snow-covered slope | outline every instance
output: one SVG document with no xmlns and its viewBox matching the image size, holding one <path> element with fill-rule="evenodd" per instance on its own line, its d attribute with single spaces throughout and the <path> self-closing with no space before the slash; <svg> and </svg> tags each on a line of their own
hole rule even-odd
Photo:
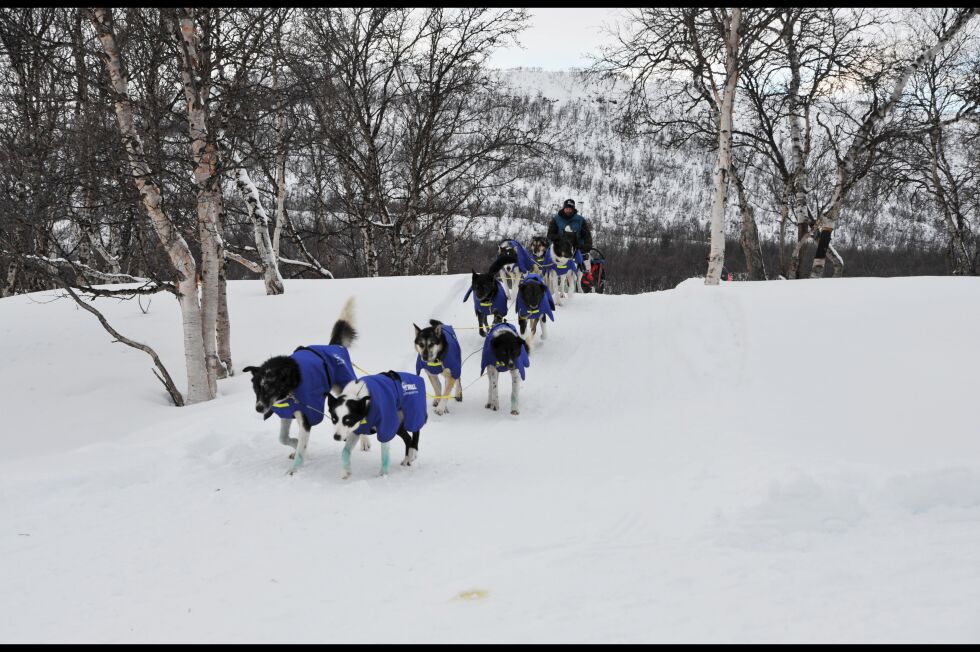
<svg viewBox="0 0 980 652">
<path fill-rule="evenodd" d="M 0 392 L 4 406 L 0 447 L 0 642 L 361 642 L 972 641 L 980 641 L 980 444 L 976 421 L 977 324 L 980 319 L 980 286 L 974 278 L 920 278 L 733 283 L 710 289 L 693 279 L 671 291 L 637 296 L 577 295 L 559 311 L 549 339 L 534 350 L 518 416 L 485 410 L 486 379 L 478 379 L 478 354 L 464 363 L 465 401 L 424 427 L 418 466 L 378 478 L 379 448 L 353 454 L 353 479 L 340 481 L 340 447 L 323 424 L 314 429 L 305 467 L 289 478 L 288 450 L 276 441 L 277 424 L 257 417 L 247 373 L 221 382 L 218 400 L 181 409 L 169 406 L 144 354 L 112 342 L 92 317 L 46 292 L 0 300 Z M 465 328 L 476 324 L 461 276 L 288 282 L 285 296 L 265 297 L 260 281 L 231 282 L 229 290 L 236 369 L 309 343 L 323 343 L 345 299 L 355 294 L 360 335 L 350 354 L 367 370 L 413 369 L 412 324 L 435 317 Z M 177 302 L 160 296 L 144 315 L 135 302 L 99 302 L 119 331 L 154 345 L 183 386 Z M 481 345 L 475 330 L 460 330 L 465 355 Z M 502 380 L 502 404 L 509 398 L 509 379 Z"/>
</svg>

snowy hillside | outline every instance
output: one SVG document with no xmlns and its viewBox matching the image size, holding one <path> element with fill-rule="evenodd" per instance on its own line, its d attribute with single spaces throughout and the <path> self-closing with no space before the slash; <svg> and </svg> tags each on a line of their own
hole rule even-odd
<svg viewBox="0 0 980 652">
<path fill-rule="evenodd" d="M 615 235 L 630 240 L 656 241 L 665 230 L 703 232 L 708 221 L 715 154 L 691 142 L 679 149 L 669 149 L 659 137 L 624 138 L 613 128 L 620 95 L 626 86 L 614 88 L 586 82 L 577 71 L 559 71 L 534 68 L 512 68 L 498 71 L 500 82 L 553 118 L 553 132 L 560 150 L 553 162 L 561 164 L 535 170 L 530 177 L 512 185 L 500 199 L 500 214 L 521 219 L 490 222 L 479 228 L 495 237 L 526 237 L 547 227 L 547 219 L 567 196 L 575 198 L 582 212 L 593 221 L 598 242 Z M 908 242 L 921 244 L 944 232 L 940 215 L 923 203 L 924 199 L 912 190 L 890 198 L 868 177 L 856 186 L 841 216 L 835 239 L 839 247 L 886 247 Z M 773 180 L 752 170 L 744 171 L 761 238 L 775 240 L 778 233 L 778 207 L 773 198 Z M 738 205 L 733 191 L 729 199 L 727 227 L 728 236 L 736 240 L 739 233 Z M 670 89 L 659 87 L 650 92 L 670 93 Z"/>
<path fill-rule="evenodd" d="M 975 278 L 836 279 L 809 283 L 729 283 L 710 289 L 694 278 L 671 291 L 634 296 L 578 295 L 559 311 L 549 339 L 534 350 L 517 417 L 484 409 L 487 384 L 473 355 L 463 366 L 464 400 L 423 428 L 418 466 L 378 478 L 379 447 L 353 453 L 351 480 L 340 480 L 340 446 L 323 423 L 314 429 L 304 468 L 289 478 L 288 449 L 276 442 L 277 424 L 255 414 L 248 373 L 220 382 L 218 400 L 185 408 L 170 407 L 144 353 L 114 343 L 91 316 L 46 292 L 0 300 L 0 394 L 4 399 L 0 467 L 0 642 L 980 642 L 980 450 L 976 414 L 980 287 Z M 228 283 L 236 369 L 305 344 L 324 343 L 345 299 L 355 295 L 360 338 L 350 350 L 353 362 L 370 371 L 413 369 L 412 326 L 434 316 L 459 327 L 475 326 L 471 305 L 462 303 L 466 276 L 286 281 L 286 295 L 266 297 L 258 280 Z M 175 300 L 157 296 L 145 315 L 135 302 L 99 301 L 116 329 L 154 345 L 183 387 L 178 310 Z M 460 330 L 464 356 L 482 343 L 475 330 Z M 510 378 L 504 378 L 500 399 L 509 400 Z"/>
</svg>

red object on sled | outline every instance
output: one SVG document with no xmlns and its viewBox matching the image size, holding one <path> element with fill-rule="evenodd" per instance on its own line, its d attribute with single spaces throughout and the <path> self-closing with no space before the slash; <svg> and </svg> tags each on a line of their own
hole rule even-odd
<svg viewBox="0 0 980 652">
<path fill-rule="evenodd" d="M 605 283 L 605 259 L 599 250 L 593 248 L 590 252 L 591 263 L 590 270 L 583 274 L 581 281 L 582 287 L 585 292 L 592 292 L 603 293 Z"/>
</svg>

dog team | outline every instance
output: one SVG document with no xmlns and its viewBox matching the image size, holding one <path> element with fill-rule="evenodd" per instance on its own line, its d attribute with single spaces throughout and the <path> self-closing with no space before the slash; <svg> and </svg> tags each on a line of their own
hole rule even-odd
<svg viewBox="0 0 980 652">
<path fill-rule="evenodd" d="M 370 438 L 375 435 L 381 444 L 381 476 L 389 473 L 391 440 L 397 435 L 405 444 L 404 466 L 411 466 L 418 456 L 420 433 L 428 418 L 425 385 L 420 373 L 424 370 L 432 389 L 433 406 L 437 415 L 447 414 L 449 397 L 462 402 L 462 353 L 454 328 L 433 318 L 425 329 L 415 325 L 416 373 L 394 370 L 357 377 L 348 350 L 356 338 L 353 296 L 345 303 L 327 345 L 299 346 L 290 356 L 273 356 L 257 367 L 249 365 L 242 370 L 251 373 L 256 411 L 267 419 L 274 414 L 280 417 L 279 442 L 294 449 L 288 474 L 293 475 L 303 464 L 312 428 L 328 417 L 334 426 L 334 440 L 345 442 L 341 455 L 342 479 L 351 477 L 351 452 L 359 440 L 362 450 L 370 450 Z M 488 409 L 499 410 L 498 377 L 504 370 L 511 374 L 511 415 L 519 415 L 519 388 L 530 362 L 531 343 L 540 326 L 542 339 L 546 339 L 545 322 L 554 320 L 554 311 L 572 292 L 582 292 L 581 276 L 585 263 L 578 246 L 584 229 L 589 246 L 592 241 L 583 217 L 577 215 L 579 231 L 571 231 L 560 218 L 574 216 L 574 200 L 567 200 L 549 227 L 549 238 L 533 237 L 529 250 L 513 239 L 500 242 L 497 257 L 485 275 L 473 271 L 471 284 L 462 301 L 472 296 L 480 334 L 485 340 L 482 348 L 481 375 L 488 370 Z M 515 294 L 514 308 L 518 315 L 519 329 L 504 320 Z M 299 426 L 298 438 L 289 437 L 294 420 Z"/>
</svg>

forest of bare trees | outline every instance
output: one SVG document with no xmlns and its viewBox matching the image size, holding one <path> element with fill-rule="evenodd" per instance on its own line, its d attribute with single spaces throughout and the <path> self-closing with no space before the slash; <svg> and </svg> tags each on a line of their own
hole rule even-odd
<svg viewBox="0 0 980 652">
<path fill-rule="evenodd" d="M 284 278 L 446 273 L 485 264 L 484 243 L 466 241 L 466 233 L 487 216 L 527 214 L 541 223 L 553 209 L 539 192 L 510 200 L 521 189 L 576 168 L 581 153 L 559 146 L 577 115 L 506 87 L 487 63 L 494 50 L 511 45 L 529 23 L 522 9 L 60 8 L 0 9 L 0 296 L 58 288 L 91 311 L 116 338 L 150 354 L 175 404 L 214 399 L 218 380 L 234 373 L 226 284 L 229 278 L 261 278 L 268 295 L 285 292 Z M 931 256 L 942 250 L 952 274 L 977 274 L 980 203 L 980 46 L 975 9 L 892 10 L 836 8 L 670 8 L 630 10 L 631 18 L 598 54 L 582 83 L 626 86 L 612 112 L 618 135 L 711 161 L 710 211 L 692 216 L 696 235 L 673 227 L 642 235 L 614 219 L 598 225 L 595 242 L 622 259 L 620 291 L 659 289 L 675 276 L 650 270 L 671 251 L 688 255 L 676 273 L 718 282 L 725 264 L 749 280 L 823 278 L 828 260 L 835 276 L 845 269 L 838 233 L 848 213 L 873 196 L 894 198 L 942 224 L 942 235 L 922 246 Z M 187 378 L 181 391 L 149 345 L 128 340 L 100 316 L 95 297 L 129 297 L 171 293 L 180 304 Z M 726 219 L 733 210 L 738 214 L 740 252 L 726 255 Z M 760 236 L 759 222 L 774 216 L 776 239 Z M 847 269 L 873 273 L 873 251 Z M 655 237 L 654 253 L 637 246 L 641 235 Z M 636 168 L 634 191 L 653 180 Z"/>
</svg>

